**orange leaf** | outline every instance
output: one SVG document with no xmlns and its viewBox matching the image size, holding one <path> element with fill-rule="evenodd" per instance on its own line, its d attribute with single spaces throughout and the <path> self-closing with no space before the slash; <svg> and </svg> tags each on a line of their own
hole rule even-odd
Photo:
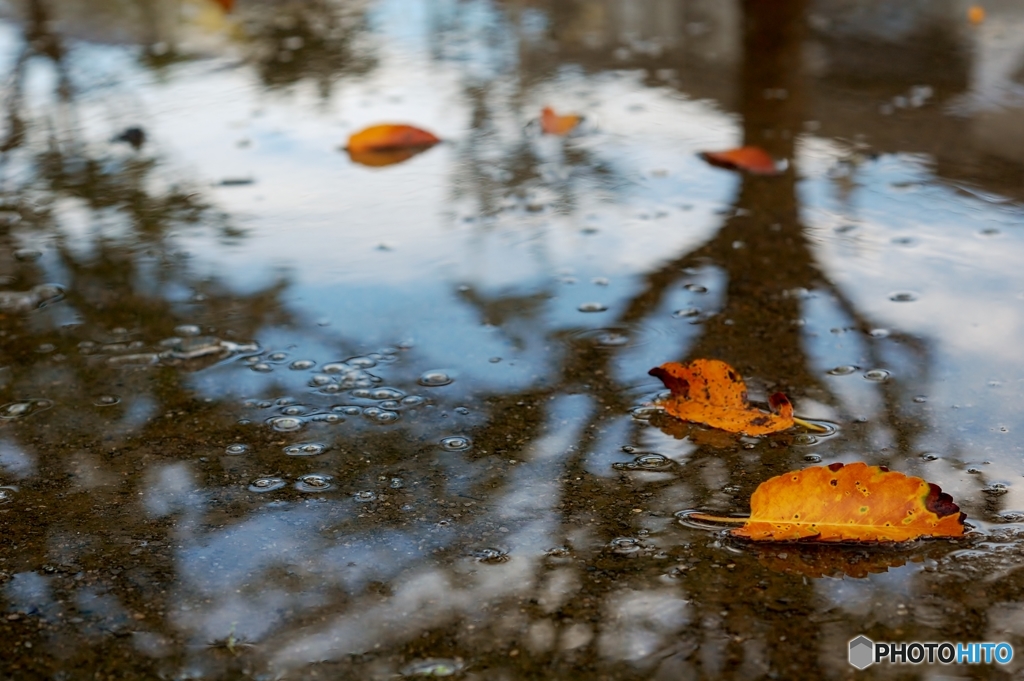
<svg viewBox="0 0 1024 681">
<path fill-rule="evenodd" d="M 212 2 L 220 7 L 224 13 L 230 13 L 233 9 L 235 0 L 212 0 Z"/>
<path fill-rule="evenodd" d="M 968 21 L 974 25 L 978 25 L 984 22 L 986 15 L 984 8 L 978 5 L 973 5 L 968 10 Z"/>
<path fill-rule="evenodd" d="M 399 124 L 382 124 L 367 128 L 350 136 L 347 148 L 350 154 L 359 154 L 365 152 L 375 152 L 411 149 L 426 149 L 440 142 L 439 138 L 427 131 L 409 125 Z"/>
<path fill-rule="evenodd" d="M 544 133 L 553 135 L 564 136 L 575 129 L 582 119 L 580 115 L 559 115 L 550 107 L 544 107 L 542 111 L 541 120 L 541 127 Z"/>
<path fill-rule="evenodd" d="M 709 359 L 699 359 L 683 364 L 670 362 L 650 370 L 648 374 L 658 377 L 673 394 L 657 403 L 668 413 L 683 420 L 699 423 L 730 432 L 751 435 L 760 435 L 786 430 L 795 424 L 792 405 L 783 393 L 775 393 L 769 399 L 769 403 L 775 413 L 762 412 L 748 404 L 745 384 L 737 372 L 725 362 Z"/>
<path fill-rule="evenodd" d="M 698 155 L 711 165 L 734 170 L 746 171 L 753 174 L 768 175 L 778 175 L 780 171 L 773 158 L 763 149 L 755 146 L 746 146 L 718 152 L 702 152 Z"/>
<path fill-rule="evenodd" d="M 965 516 L 949 495 L 941 492 L 939 487 L 919 478 L 858 462 L 845 466 L 839 463 L 793 471 L 767 480 L 756 489 L 751 498 L 751 514 L 742 527 L 731 530 L 732 535 L 758 541 L 887 542 L 912 540 L 921 537 L 959 537 L 963 535 Z"/>
</svg>

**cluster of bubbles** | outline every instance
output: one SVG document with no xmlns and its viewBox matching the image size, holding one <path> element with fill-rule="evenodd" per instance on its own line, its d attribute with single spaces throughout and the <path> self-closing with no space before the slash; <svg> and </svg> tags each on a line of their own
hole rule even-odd
<svg viewBox="0 0 1024 681">
<path fill-rule="evenodd" d="M 294 485 L 295 489 L 304 492 L 320 492 L 329 490 L 333 488 L 333 478 L 329 475 L 314 473 L 299 476 Z M 275 491 L 286 487 L 288 483 L 284 478 L 270 476 L 258 477 L 251 482 L 248 488 L 251 492 L 262 493 Z"/>
<path fill-rule="evenodd" d="M 23 418 L 35 413 L 51 408 L 53 404 L 51 400 L 38 398 L 31 398 L 9 403 L 0 407 L 0 419 L 12 419 Z"/>
<path fill-rule="evenodd" d="M 0 291 L 0 312 L 7 313 L 23 313 L 40 308 L 62 299 L 66 293 L 61 286 L 54 284 L 42 284 L 25 291 Z"/>
<path fill-rule="evenodd" d="M 316 456 L 324 453 L 328 449 L 325 444 L 313 442 L 307 442 L 303 443 L 297 443 L 284 447 L 284 453 L 290 456 Z"/>
</svg>

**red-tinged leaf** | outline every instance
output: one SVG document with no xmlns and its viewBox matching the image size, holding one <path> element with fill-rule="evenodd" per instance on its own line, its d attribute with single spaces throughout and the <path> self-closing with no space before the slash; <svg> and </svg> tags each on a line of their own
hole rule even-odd
<svg viewBox="0 0 1024 681">
<path fill-rule="evenodd" d="M 772 394 L 768 403 L 778 413 L 769 413 L 758 410 L 747 402 L 746 386 L 739 374 L 725 362 L 708 359 L 697 359 L 684 364 L 670 362 L 650 370 L 649 374 L 659 378 L 673 394 L 657 403 L 669 414 L 683 420 L 699 423 L 730 432 L 751 435 L 760 435 L 777 432 L 793 427 L 795 423 L 792 405 L 783 393 Z"/>
<path fill-rule="evenodd" d="M 423 150 L 439 143 L 440 139 L 430 132 L 406 124 L 383 124 L 369 127 L 352 135 L 349 139 L 347 149 L 350 154 L 360 154 L 366 152 L 378 152 L 413 149 Z"/>
<path fill-rule="evenodd" d="M 551 107 L 544 107 L 542 111 L 541 120 L 541 128 L 544 133 L 559 136 L 565 136 L 577 127 L 582 120 L 581 116 L 572 114 L 562 115 L 557 114 Z"/>
<path fill-rule="evenodd" d="M 941 492 L 939 487 L 919 478 L 858 462 L 847 465 L 838 463 L 807 468 L 771 478 L 760 485 L 751 497 L 751 514 L 741 527 L 730 530 L 733 536 L 759 541 L 879 542 L 902 542 L 924 537 L 963 537 L 965 516 L 949 495 Z M 691 513 L 695 520 L 733 522 L 737 520 Z"/>
<path fill-rule="evenodd" d="M 233 12 L 232 11 L 236 0 L 210 0 L 215 4 L 222 9 L 225 14 Z"/>
<path fill-rule="evenodd" d="M 780 170 L 773 158 L 762 148 L 754 146 L 746 146 L 738 148 L 716 152 L 701 152 L 700 155 L 705 161 L 714 166 L 756 174 L 765 175 L 774 175 L 779 174 Z"/>
</svg>

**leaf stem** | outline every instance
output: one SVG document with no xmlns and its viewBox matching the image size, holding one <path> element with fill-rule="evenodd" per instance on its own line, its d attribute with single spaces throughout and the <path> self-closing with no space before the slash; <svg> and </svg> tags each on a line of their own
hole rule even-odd
<svg viewBox="0 0 1024 681">
<path fill-rule="evenodd" d="M 817 424 L 794 416 L 793 419 L 795 423 L 807 429 L 818 432 L 828 432 L 828 429 L 822 426 Z"/>
<path fill-rule="evenodd" d="M 686 518 L 700 521 L 721 523 L 730 524 L 741 524 L 749 520 L 749 517 L 724 517 L 696 512 L 686 514 Z"/>
</svg>

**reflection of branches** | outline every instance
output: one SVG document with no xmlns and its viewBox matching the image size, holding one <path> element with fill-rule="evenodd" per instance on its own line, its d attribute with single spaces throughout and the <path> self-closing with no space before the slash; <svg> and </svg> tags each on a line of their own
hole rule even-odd
<svg viewBox="0 0 1024 681">
<path fill-rule="evenodd" d="M 358 42 L 365 27 L 362 14 L 365 10 L 359 2 L 354 5 L 323 0 L 308 2 L 295 2 L 273 3 L 272 7 L 258 6 L 245 13 L 245 28 L 256 66 L 265 84 L 271 87 L 289 86 L 307 79 L 314 80 L 323 98 L 329 95 L 336 80 L 344 75 L 361 75 L 372 69 L 374 61 L 366 56 L 365 45 L 360 49 Z"/>
</svg>

